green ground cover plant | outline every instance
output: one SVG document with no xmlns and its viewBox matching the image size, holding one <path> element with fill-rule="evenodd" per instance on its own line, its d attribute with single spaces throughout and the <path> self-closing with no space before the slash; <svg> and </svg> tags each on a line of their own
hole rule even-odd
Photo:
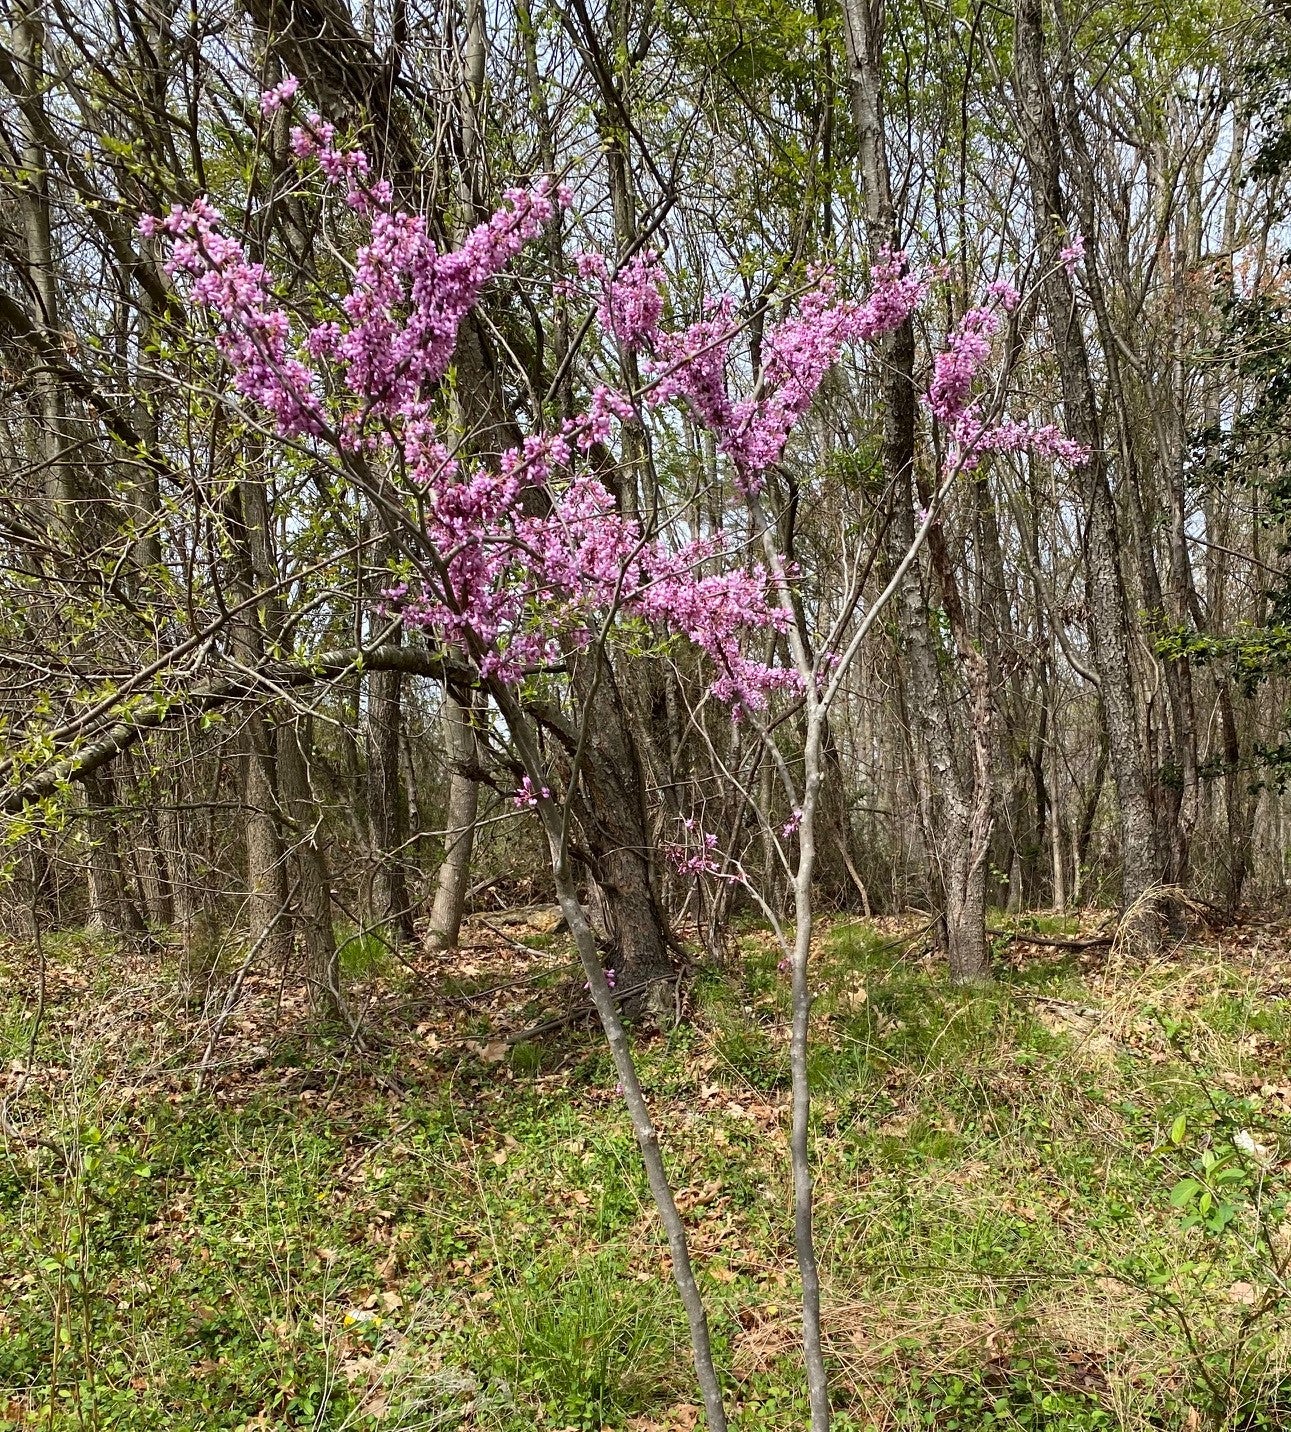
<svg viewBox="0 0 1291 1432">
<path fill-rule="evenodd" d="M 9 1118 L 0 1173 L 0 1424 L 65 1429 L 690 1428 L 703 1419 L 692 1397 L 683 1319 L 608 1057 L 577 1019 L 507 1044 L 570 996 L 569 952 L 557 936 L 527 957 L 503 945 L 424 959 L 415 971 L 366 952 L 369 1018 L 362 1042 L 310 1030 L 300 992 L 253 980 L 208 1059 L 204 1026 L 151 955 L 73 937 L 46 949 L 46 998 L 33 1044 L 30 951 L 5 951 L 3 1033 Z M 1097 948 L 1077 954 L 997 942 L 997 984 L 955 989 L 897 923 L 849 922 L 828 929 L 817 952 L 813 1068 L 826 1338 L 841 1425 L 858 1429 L 1277 1429 L 1291 1417 L 1291 1352 L 1286 1329 L 1286 1143 L 1291 1113 L 1285 935 L 1252 926 L 1142 965 Z M 765 932 L 746 926 L 726 967 L 699 972 L 683 1023 L 641 1045 L 642 1068 L 703 1276 L 734 1419 L 742 1429 L 792 1427 L 806 1416 L 797 1335 L 786 1140 L 788 986 Z"/>
</svg>

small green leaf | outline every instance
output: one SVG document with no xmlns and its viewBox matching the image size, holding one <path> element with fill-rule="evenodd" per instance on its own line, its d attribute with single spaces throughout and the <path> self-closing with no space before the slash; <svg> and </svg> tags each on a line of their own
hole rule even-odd
<svg viewBox="0 0 1291 1432">
<path fill-rule="evenodd" d="M 1180 1208 L 1191 1201 L 1201 1191 L 1202 1185 L 1195 1179 L 1190 1177 L 1182 1180 L 1176 1184 L 1170 1195 L 1170 1202 L 1173 1207 Z"/>
<path fill-rule="evenodd" d="M 1187 1120 L 1185 1114 L 1180 1114 L 1173 1122 L 1170 1132 L 1170 1142 L 1176 1146 L 1180 1146 L 1184 1141 L 1187 1129 Z"/>
</svg>

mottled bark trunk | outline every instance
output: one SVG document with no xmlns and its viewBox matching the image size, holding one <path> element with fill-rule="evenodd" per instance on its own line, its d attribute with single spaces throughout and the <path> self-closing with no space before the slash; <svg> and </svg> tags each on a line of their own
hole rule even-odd
<svg viewBox="0 0 1291 1432">
<path fill-rule="evenodd" d="M 107 810 L 113 800 L 111 778 L 107 771 L 98 771 L 82 782 L 87 813 L 86 830 L 90 846 L 86 861 L 87 899 L 86 930 L 94 934 L 120 933 L 128 927 L 114 822 Z"/>
<path fill-rule="evenodd" d="M 647 816 L 643 776 L 636 747 L 624 718 L 623 701 L 611 669 L 603 669 L 587 710 L 588 733 L 573 807 L 580 849 L 596 885 L 619 989 L 647 987 L 627 1002 L 629 1010 L 659 1004 L 662 994 L 655 986 L 676 976 L 667 923 L 656 888 L 653 867 L 653 848 Z M 586 701 L 592 678 L 591 671 L 579 670 L 574 681 L 576 700 Z"/>
<path fill-rule="evenodd" d="M 278 824 L 279 799 L 275 753 L 275 737 L 265 703 L 253 702 L 243 716 L 242 798 L 247 879 L 245 920 L 249 942 L 259 943 L 270 966 L 284 963 L 290 951 L 290 924 L 283 916 L 287 887 L 284 859 Z M 243 603 L 270 579 L 267 551 L 268 509 L 262 482 L 247 478 L 230 493 L 226 510 L 233 550 L 230 586 L 237 602 Z M 260 612 L 244 605 L 232 627 L 232 647 L 239 662 L 252 670 L 260 667 L 265 646 Z"/>
<path fill-rule="evenodd" d="M 1250 870 L 1254 836 L 1257 802 L 1241 772 L 1241 748 L 1230 689 L 1226 681 L 1218 681 L 1218 692 L 1224 771 L 1223 785 L 1226 839 L 1221 860 L 1223 875 L 1222 897 L 1225 910 L 1234 916 L 1240 905 L 1243 889 Z"/>
<path fill-rule="evenodd" d="M 1065 909 L 1067 902 L 1067 893 L 1063 839 L 1062 805 L 1060 798 L 1058 751 L 1055 732 L 1048 745 L 1050 802 L 1051 806 L 1050 832 L 1052 899 L 1053 907 L 1058 910 Z"/>
<path fill-rule="evenodd" d="M 958 835 L 951 856 L 946 905 L 948 959 L 951 978 L 958 982 L 977 982 L 991 979 L 989 944 L 985 928 L 990 841 L 992 825 L 992 737 L 993 715 L 989 673 L 982 653 L 969 648 L 959 651 L 968 684 L 970 707 L 971 773 L 963 817 L 963 836 Z"/>
<path fill-rule="evenodd" d="M 143 903 L 149 924 L 161 928 L 169 927 L 173 921 L 173 907 L 166 878 L 159 824 L 151 812 L 143 812 L 138 819 L 139 840 L 135 848 L 137 877 Z"/>
<path fill-rule="evenodd" d="M 990 976 L 985 916 L 991 802 L 989 681 L 973 662 L 966 672 L 973 716 L 971 775 L 965 780 L 956 759 L 950 710 L 918 563 L 907 568 L 896 600 L 906 679 L 906 698 L 931 785 L 934 882 L 939 892 L 950 972 L 958 980 L 983 980 Z M 881 18 L 865 0 L 844 0 L 853 114 L 858 136 L 869 241 L 874 251 L 886 244 L 899 245 L 883 127 Z M 912 323 L 907 319 L 882 346 L 883 456 L 895 503 L 891 539 L 898 559 L 914 542 L 915 467 L 917 402 L 913 378 L 915 345 Z"/>
<path fill-rule="evenodd" d="M 198 903 L 194 886 L 195 877 L 180 811 L 171 806 L 164 806 L 157 811 L 158 832 L 173 925 L 179 934 L 182 948 L 187 948 Z M 174 741 L 163 737 L 166 752 L 174 751 Z"/>
<path fill-rule="evenodd" d="M 366 909 L 371 922 L 397 943 L 412 938 L 412 912 L 407 891 L 406 868 L 407 827 L 400 764 L 400 732 L 402 717 L 402 674 L 397 671 L 374 671 L 369 675 L 366 732 L 366 781 L 365 800 L 371 868 Z"/>
<path fill-rule="evenodd" d="M 1069 275 L 1059 261 L 1059 249 L 1067 234 L 1067 211 L 1061 185 L 1059 135 L 1054 103 L 1045 74 L 1041 0 L 1017 0 L 1015 8 L 1014 85 L 1019 105 L 1024 158 L 1030 181 L 1035 228 L 1046 275 L 1042 290 L 1060 377 L 1066 430 L 1090 450 L 1090 460 L 1084 469 L 1081 497 L 1085 512 L 1083 559 L 1091 647 L 1098 672 L 1120 820 L 1122 905 L 1132 908 L 1161 881 L 1162 869 L 1157 850 L 1140 734 L 1140 710 L 1134 682 L 1119 535 L 1079 303 Z"/>
<path fill-rule="evenodd" d="M 21 221 L 25 245 L 26 270 L 30 288 L 37 301 L 38 319 L 46 329 L 56 333 L 60 324 L 58 285 L 51 217 L 48 163 L 38 123 L 29 122 L 28 108 L 42 111 L 44 89 L 44 26 L 41 5 L 33 0 L 19 0 L 13 11 L 9 35 L 15 67 L 22 78 L 25 104 L 15 111 L 21 165 Z M 68 452 L 64 396 L 58 377 L 43 364 L 32 373 L 41 427 L 40 441 L 45 454 L 44 475 L 50 525 L 54 533 L 69 533 L 75 519 L 76 485 Z"/>
<path fill-rule="evenodd" d="M 1083 875 L 1088 867 L 1095 821 L 1104 786 L 1109 762 L 1109 742 L 1105 721 L 1100 726 L 1098 755 L 1090 786 L 1083 799 L 1076 824 L 1073 849 L 1074 879 L 1075 898 L 1078 904 Z"/>
<path fill-rule="evenodd" d="M 290 925 L 283 915 L 287 892 L 284 855 L 277 821 L 278 795 L 273 732 L 259 706 L 248 713 L 243 724 L 243 759 L 242 800 L 246 865 L 245 922 L 249 942 L 259 942 L 270 966 L 285 963 L 290 947 Z"/>
<path fill-rule="evenodd" d="M 449 781 L 448 802 L 445 816 L 444 855 L 439 869 L 429 928 L 430 939 L 439 948 L 453 948 L 457 945 L 468 890 L 478 805 L 478 783 L 475 774 L 478 758 L 471 711 L 446 691 L 442 713 L 442 727 Z"/>
<path fill-rule="evenodd" d="M 291 834 L 290 857 L 296 892 L 297 925 L 302 942 L 311 1007 L 316 1016 L 327 1020 L 341 1016 L 344 1010 L 337 949 L 331 911 L 331 882 L 322 812 L 312 792 L 308 771 L 313 740 L 307 717 L 279 723 L 277 730 L 277 757 L 280 801 Z"/>
</svg>

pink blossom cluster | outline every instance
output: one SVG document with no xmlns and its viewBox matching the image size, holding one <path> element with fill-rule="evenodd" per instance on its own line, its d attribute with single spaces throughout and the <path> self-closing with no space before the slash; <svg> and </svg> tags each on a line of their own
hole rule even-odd
<svg viewBox="0 0 1291 1432">
<path fill-rule="evenodd" d="M 781 459 L 790 433 L 807 412 L 825 376 L 849 344 L 874 341 L 902 324 L 927 294 L 927 281 L 907 271 L 905 256 L 886 251 L 872 269 L 873 291 L 864 302 L 839 301 L 832 272 L 815 272 L 795 311 L 771 327 L 764 340 L 762 369 L 755 394 L 734 400 L 729 394 L 730 345 L 740 329 L 729 297 L 710 304 L 704 317 L 677 333 L 659 328 L 663 307 L 657 254 L 641 253 L 611 277 L 601 256 L 582 255 L 580 273 L 601 280 L 601 299 L 598 311 L 603 325 L 625 346 L 646 356 L 645 370 L 653 380 L 648 400 L 655 406 L 674 400 L 683 401 L 701 424 L 713 431 L 720 450 L 732 460 L 741 489 L 752 495 L 761 490 L 767 472 Z"/>
<path fill-rule="evenodd" d="M 176 204 L 166 217 L 143 216 L 138 227 L 148 237 L 164 232 L 172 241 L 166 272 L 191 279 L 191 298 L 218 318 L 217 343 L 243 396 L 273 415 L 281 432 L 292 434 L 318 434 L 325 428 L 315 373 L 291 346 L 291 321 L 271 291 L 271 276 L 262 264 L 249 262 L 240 243 L 221 232 L 222 213 L 201 197 L 187 208 Z"/>
<path fill-rule="evenodd" d="M 577 256 L 577 267 L 581 277 L 599 279 L 601 287 L 601 298 L 597 311 L 598 323 L 628 349 L 639 350 L 645 346 L 657 330 L 663 309 L 663 296 L 655 276 L 659 255 L 654 250 L 646 250 L 631 259 L 611 277 L 604 256 L 598 253 L 584 253 Z"/>
<path fill-rule="evenodd" d="M 1073 275 L 1078 264 L 1084 259 L 1086 250 L 1086 242 L 1083 234 L 1078 233 L 1061 249 L 1058 260 L 1069 276 Z"/>
<path fill-rule="evenodd" d="M 260 99 L 260 107 L 263 114 L 267 117 L 272 115 L 289 103 L 299 88 L 299 79 L 293 75 L 288 75 L 277 85 L 262 92 Z"/>
<path fill-rule="evenodd" d="M 336 184 L 345 182 L 347 186 L 346 203 L 357 210 L 389 206 L 393 192 L 388 182 L 370 183 L 370 163 L 364 151 L 337 147 L 335 126 L 324 120 L 317 111 L 310 111 L 304 125 L 293 126 L 290 131 L 291 150 L 298 160 L 313 159 L 329 182 Z M 283 85 L 261 95 L 261 107 L 267 115 L 277 111 L 283 102 L 276 97 Z M 284 85 L 292 82 L 290 75 Z"/>
<path fill-rule="evenodd" d="M 952 424 L 969 408 L 973 382 L 991 355 L 991 341 L 1001 324 L 1000 310 L 1009 311 L 1016 305 L 1018 296 L 1012 286 L 998 286 L 994 295 L 996 302 L 968 309 L 948 338 L 946 346 L 934 359 L 934 376 L 925 398 L 930 409 L 941 423 Z"/>
<path fill-rule="evenodd" d="M 548 787 L 543 786 L 537 790 L 533 787 L 530 776 L 526 775 L 522 779 L 521 784 L 513 794 L 513 804 L 519 809 L 536 808 L 540 799 L 550 799 L 552 793 Z"/>
<path fill-rule="evenodd" d="M 477 654 L 482 671 L 516 681 L 528 670 L 558 661 L 566 644 L 586 641 L 596 619 L 613 606 L 690 638 L 716 662 L 716 693 L 734 705 L 759 705 L 797 677 L 744 656 L 748 636 L 782 622 L 778 607 L 768 599 L 766 574 L 751 567 L 698 576 L 698 565 L 718 553 L 717 543 L 672 552 L 663 542 L 644 543 L 636 523 L 621 517 L 605 484 L 577 464 L 576 456 L 611 441 L 614 425 L 635 417 L 630 401 L 604 384 L 594 389 L 583 414 L 502 454 L 496 468 L 462 469 L 434 418 L 434 392 L 452 357 L 460 325 L 483 288 L 555 212 L 549 184 L 539 182 L 532 191 L 511 190 L 505 205 L 452 253 L 439 254 L 420 216 L 371 205 L 368 240 L 357 253 L 352 283 L 335 317 L 311 326 L 293 349 L 290 317 L 272 293 L 272 277 L 220 229 L 221 215 L 203 201 L 144 227 L 172 235 L 171 272 L 190 278 L 192 298 L 215 318 L 222 351 L 244 396 L 274 416 L 281 433 L 298 437 L 334 433 L 347 451 L 389 452 L 423 496 L 429 537 L 440 558 L 441 579 L 433 585 L 391 587 L 387 606 L 445 643 L 463 643 Z M 296 148 L 318 159 L 334 146 L 334 131 L 311 115 L 308 136 Z M 351 156 L 323 170 L 328 182 L 352 187 L 367 174 L 366 161 Z M 647 303 L 630 322 L 657 322 L 658 310 Z M 268 97 L 271 108 L 291 95 Z M 543 501 L 525 502 L 535 488 Z"/>
<path fill-rule="evenodd" d="M 1013 311 L 1020 299 L 1015 287 L 1006 281 L 996 281 L 987 288 L 988 303 L 967 310 L 948 338 L 945 348 L 935 356 L 933 378 L 924 399 L 931 413 L 948 431 L 946 467 L 950 472 L 974 470 L 986 452 L 1032 452 L 1077 468 L 1089 460 L 1089 451 L 1053 425 L 1033 426 L 1005 417 L 988 418 L 973 394 L 975 381 L 988 364 L 992 353 L 992 342 L 1003 322 L 1002 314 Z"/>
<path fill-rule="evenodd" d="M 298 329 L 274 292 L 272 276 L 223 231 L 221 215 L 204 199 L 140 226 L 170 238 L 169 272 L 187 283 L 193 302 L 210 314 L 239 393 L 272 417 L 282 434 L 370 456 L 403 475 L 419 496 L 434 575 L 389 589 L 385 601 L 406 623 L 469 652 L 484 676 L 511 681 L 562 662 L 616 612 L 693 643 L 713 665 L 713 692 L 736 712 L 762 708 L 775 692 L 800 689 L 798 671 L 753 658 L 749 648 L 787 625 L 781 590 L 796 574 L 773 573 L 728 551 L 720 536 L 675 544 L 644 536 L 585 460 L 594 449 L 612 447 L 616 426 L 638 420 L 633 401 L 606 384 L 594 387 L 582 412 L 553 430 L 534 432 L 491 465 L 463 462 L 439 425 L 440 389 L 464 321 L 483 291 L 570 198 L 546 181 L 507 192 L 504 204 L 454 251 L 440 252 L 422 216 L 394 208 L 388 185 L 373 180 L 363 153 L 339 148 L 333 127 L 313 113 L 292 134 L 296 155 L 317 164 L 327 184 L 341 188 L 366 228 L 347 291 L 327 318 Z M 579 275 L 599 285 L 599 317 L 609 336 L 643 358 L 648 406 L 679 400 L 714 435 L 746 494 L 756 495 L 835 361 L 850 344 L 875 340 L 905 321 L 927 292 L 927 279 L 910 273 L 902 254 L 885 254 L 873 268 L 874 291 L 863 301 L 841 300 L 830 271 L 815 273 L 795 309 L 768 327 L 761 373 L 751 394 L 733 395 L 730 350 L 741 326 L 728 299 L 711 304 L 702 318 L 678 332 L 662 328 L 664 300 L 658 255 L 644 251 L 612 274 L 600 255 L 580 256 Z M 988 304 L 965 315 L 937 362 L 928 402 L 969 465 L 981 451 L 1029 448 L 1072 461 L 1080 451 L 1056 429 L 985 423 L 972 399 L 973 380 L 988 361 L 1001 310 L 1018 301 L 1008 285 L 996 285 Z M 297 87 L 290 77 L 261 97 L 268 115 L 291 103 Z M 524 781 L 514 798 L 529 807 L 543 796 Z M 706 838 L 702 851 L 684 856 L 696 874 L 712 849 Z"/>
<path fill-rule="evenodd" d="M 721 860 L 716 855 L 718 841 L 716 835 L 701 830 L 694 818 L 687 818 L 682 821 L 684 835 L 681 842 L 665 842 L 661 848 L 663 856 L 675 873 L 684 876 L 714 875 L 728 879 L 736 878 L 723 872 Z"/>
<path fill-rule="evenodd" d="M 786 629 L 788 618 L 781 606 L 770 599 L 767 573 L 761 568 L 726 565 L 723 571 L 697 576 L 702 566 L 728 556 L 721 536 L 692 542 L 675 554 L 656 547 L 645 562 L 648 581 L 633 603 L 633 612 L 686 638 L 709 657 L 717 673 L 712 689 L 716 698 L 737 710 L 762 708 L 771 692 L 801 689 L 801 681 L 796 669 L 769 665 L 745 654 L 748 636 L 758 631 Z"/>
</svg>

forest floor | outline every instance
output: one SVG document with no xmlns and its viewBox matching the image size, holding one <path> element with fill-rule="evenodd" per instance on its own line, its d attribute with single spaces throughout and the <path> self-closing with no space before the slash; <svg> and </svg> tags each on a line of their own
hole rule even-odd
<svg viewBox="0 0 1291 1432">
<path fill-rule="evenodd" d="M 7 1114 L 0 1174 L 0 1425 L 116 1429 L 618 1428 L 689 1432 L 698 1421 L 680 1310 L 615 1078 L 595 1032 L 575 1021 L 511 1039 L 582 996 L 565 939 L 521 918 L 472 922 L 460 952 L 390 961 L 355 941 L 345 955 L 366 1044 L 311 1032 L 301 990 L 250 973 L 213 1040 L 230 970 L 206 1002 L 182 1003 L 168 959 L 67 935 L 44 941 L 45 1009 L 32 1047 L 37 965 L 31 950 L 0 949 L 0 1043 Z M 1291 1183 L 1291 935 L 1283 924 L 1249 921 L 1145 963 L 1099 948 L 1075 951 L 997 941 L 998 982 L 988 989 L 953 989 L 899 921 L 835 922 L 820 938 L 814 1062 L 819 1243 L 826 1283 L 825 1326 L 840 1428 L 1273 1429 L 1291 1425 L 1291 1308 L 1282 1217 Z M 697 976 L 680 1026 L 641 1043 L 642 1072 L 694 1243 L 736 1429 L 804 1424 L 787 1160 L 787 985 L 767 934 L 751 926 L 735 934 L 728 969 Z M 1079 934 L 1080 921 L 1030 917 L 1030 933 Z"/>
</svg>

